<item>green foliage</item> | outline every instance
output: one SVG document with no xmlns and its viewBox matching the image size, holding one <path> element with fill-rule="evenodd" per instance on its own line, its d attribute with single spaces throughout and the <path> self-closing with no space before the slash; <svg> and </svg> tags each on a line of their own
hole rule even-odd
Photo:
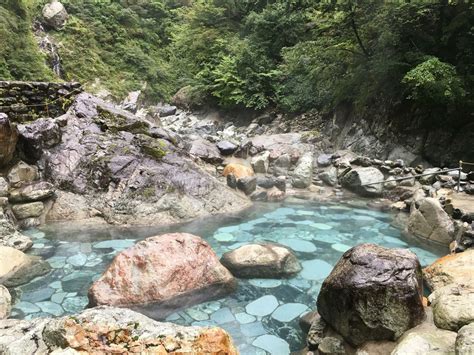
<svg viewBox="0 0 474 355">
<path fill-rule="evenodd" d="M 429 116 L 434 107 L 439 118 L 447 114 L 460 120 L 465 119 L 474 106 L 472 96 L 474 77 L 474 5 L 468 2 L 393 2 L 367 1 L 323 2 L 304 0 L 118 0 L 109 1 L 62 0 L 70 15 L 67 26 L 61 31 L 49 33 L 58 44 L 66 80 L 79 80 L 91 91 L 107 88 L 119 100 L 132 90 L 143 89 L 150 100 L 168 99 L 180 88 L 186 87 L 187 97 L 195 104 L 215 104 L 225 108 L 252 108 L 258 110 L 269 108 L 297 112 L 314 110 L 329 112 L 342 103 L 352 105 L 358 113 L 370 115 L 374 111 L 416 111 Z M 52 79 L 52 74 L 45 64 L 45 59 L 36 48 L 30 26 L 46 0 L 5 0 L 0 7 L 0 76 L 9 79 Z"/>
<path fill-rule="evenodd" d="M 145 92 L 150 99 L 161 99 L 166 98 L 178 88 L 174 82 L 174 68 L 168 61 L 168 53 L 166 49 L 168 38 L 167 30 L 170 12 L 162 1 L 155 0 L 145 1 L 131 1 L 95 2 L 87 0 L 64 0 L 63 2 L 70 15 L 68 23 L 64 30 L 53 34 L 54 38 L 60 45 L 60 51 L 67 80 L 77 80 L 86 83 L 86 87 L 94 87 L 98 78 L 101 85 L 109 90 L 118 98 L 124 97 L 127 92 L 145 87 Z"/>
<path fill-rule="evenodd" d="M 29 15 L 28 3 L 24 0 L 4 0 L 0 5 L 0 79 L 7 80 L 53 80 L 53 74 L 47 67 L 45 63 L 45 57 L 39 52 L 31 31 L 31 18 Z"/>
<path fill-rule="evenodd" d="M 465 96 L 465 92 L 462 81 L 457 75 L 455 67 L 450 64 L 442 62 L 437 57 L 432 57 L 421 63 L 411 70 L 404 76 L 403 81 L 409 88 L 409 93 L 408 98 L 415 100 L 428 105 L 450 105 L 460 101 Z"/>
</svg>

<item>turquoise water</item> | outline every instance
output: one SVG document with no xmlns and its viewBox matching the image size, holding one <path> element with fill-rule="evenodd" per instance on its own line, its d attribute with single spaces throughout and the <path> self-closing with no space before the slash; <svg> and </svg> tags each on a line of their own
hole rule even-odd
<svg viewBox="0 0 474 355">
<path fill-rule="evenodd" d="M 50 273 L 16 289 L 14 293 L 19 300 L 15 303 L 13 317 L 18 318 L 52 317 L 79 312 L 87 306 L 87 291 L 90 285 L 105 269 L 116 253 L 131 246 L 138 240 L 149 236 L 172 231 L 190 232 L 206 239 L 218 255 L 248 243 L 260 241 L 269 241 L 284 244 L 293 250 L 301 263 L 303 269 L 295 277 L 288 279 L 263 279 L 239 280 L 238 292 L 223 299 L 205 303 L 178 311 L 168 316 L 167 321 L 185 325 L 218 325 L 230 333 L 242 354 L 284 354 L 304 348 L 304 337 L 298 326 L 299 316 L 314 308 L 321 283 L 344 252 L 354 245 L 369 242 L 388 247 L 409 248 L 417 254 L 422 265 L 427 265 L 446 252 L 434 246 L 422 246 L 404 238 L 398 229 L 391 226 L 393 216 L 387 213 L 366 209 L 363 201 L 349 201 L 345 203 L 300 203 L 260 204 L 239 216 L 206 219 L 184 225 L 162 228 L 146 228 L 130 230 L 113 228 L 78 231 L 52 227 L 44 231 L 34 230 L 28 232 L 35 242 L 32 254 L 43 256 L 51 265 L 53 269 Z"/>
</svg>

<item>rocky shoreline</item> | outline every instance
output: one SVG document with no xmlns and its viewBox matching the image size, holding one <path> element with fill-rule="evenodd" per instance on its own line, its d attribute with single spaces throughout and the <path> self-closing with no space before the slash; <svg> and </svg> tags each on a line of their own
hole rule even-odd
<svg viewBox="0 0 474 355">
<path fill-rule="evenodd" d="M 219 213 L 236 213 L 250 206 L 252 201 L 282 201 L 289 196 L 312 194 L 321 200 L 343 196 L 345 189 L 369 199 L 368 206 L 375 209 L 400 211 L 398 221 L 409 236 L 443 245 L 452 253 L 422 271 L 416 256 L 403 250 L 382 248 L 374 245 L 359 245 L 347 251 L 326 280 L 317 301 L 318 312 L 304 317 L 303 324 L 308 333 L 308 351 L 318 350 L 320 354 L 351 353 L 364 354 L 381 353 L 404 354 L 409 349 L 420 349 L 420 354 L 429 352 L 467 354 L 474 349 L 473 315 L 474 236 L 473 173 L 459 173 L 421 165 L 411 166 L 402 159 L 382 160 L 361 156 L 350 151 L 322 151 L 319 137 L 312 132 L 264 134 L 273 128 L 255 122 L 239 128 L 230 123 L 224 125 L 211 119 L 202 119 L 169 105 L 140 109 L 132 98 L 118 107 L 85 93 L 80 93 L 65 114 L 54 118 L 43 118 L 17 124 L 4 114 L 0 114 L 0 136 L 9 137 L 0 148 L 0 200 L 3 212 L 0 218 L 0 254 L 3 262 L 0 271 L 0 318 L 9 316 L 11 299 L 7 288 L 49 272 L 48 264 L 25 254 L 33 242 L 14 227 L 29 228 L 53 222 L 125 225 L 158 225 L 176 223 Z M 169 234 L 143 241 L 117 255 L 107 271 L 92 285 L 89 295 L 90 305 L 130 307 L 156 318 L 163 318 L 181 303 L 194 304 L 230 293 L 235 287 L 236 277 L 284 277 L 301 270 L 298 261 L 286 246 L 274 244 L 248 244 L 226 255 L 219 261 L 209 245 L 196 235 Z M 177 329 L 173 324 L 155 325 L 152 320 L 128 310 L 98 307 L 87 310 L 81 315 L 54 320 L 17 321 L 12 319 L 0 321 L 0 352 L 13 353 L 19 346 L 26 353 L 74 353 L 82 351 L 116 351 L 140 352 L 152 345 L 157 352 L 191 351 L 232 354 L 236 352 L 227 333 L 219 329 Z M 119 324 L 125 316 L 145 323 L 142 334 Z M 431 296 L 423 298 L 423 283 L 428 286 Z M 160 314 L 146 313 L 151 303 L 155 312 L 159 304 Z M 458 206 L 459 196 L 470 202 Z M 152 335 L 147 333 L 153 328 L 159 329 Z"/>
</svg>

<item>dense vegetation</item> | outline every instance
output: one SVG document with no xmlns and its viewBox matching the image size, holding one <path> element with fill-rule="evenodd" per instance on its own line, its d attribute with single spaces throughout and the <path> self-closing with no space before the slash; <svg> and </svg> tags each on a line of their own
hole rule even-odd
<svg viewBox="0 0 474 355">
<path fill-rule="evenodd" d="M 350 103 L 361 113 L 379 106 L 395 110 L 400 106 L 417 108 L 432 123 L 448 115 L 464 121 L 473 107 L 472 93 L 474 78 L 474 6 L 468 2 L 390 2 L 372 1 L 322 2 L 307 0 L 62 0 L 71 16 L 65 29 L 52 34 L 59 46 L 66 79 L 78 79 L 92 86 L 98 77 L 102 85 L 119 97 L 131 90 L 144 87 L 149 99 L 168 98 L 181 87 L 188 86 L 196 102 L 217 104 L 227 108 L 245 107 L 254 109 L 275 108 L 285 111 L 300 112 L 313 109 L 329 111 L 340 103 Z M 44 1 L 36 0 L 8 1 L 1 8 L 0 27 L 0 77 L 25 79 L 46 78 L 52 75 L 40 64 L 41 56 L 34 47 L 28 24 L 39 14 Z"/>
</svg>

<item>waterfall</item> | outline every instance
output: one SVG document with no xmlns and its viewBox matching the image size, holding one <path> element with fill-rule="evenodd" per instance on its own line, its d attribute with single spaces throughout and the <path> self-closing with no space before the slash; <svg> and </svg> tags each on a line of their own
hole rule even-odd
<svg viewBox="0 0 474 355">
<path fill-rule="evenodd" d="M 33 25 L 34 32 L 38 42 L 39 47 L 42 51 L 48 55 L 49 60 L 49 64 L 55 75 L 62 79 L 63 73 L 61 63 L 61 59 L 57 49 L 57 46 L 51 38 L 46 32 L 43 27 L 41 23 L 37 21 Z"/>
</svg>

